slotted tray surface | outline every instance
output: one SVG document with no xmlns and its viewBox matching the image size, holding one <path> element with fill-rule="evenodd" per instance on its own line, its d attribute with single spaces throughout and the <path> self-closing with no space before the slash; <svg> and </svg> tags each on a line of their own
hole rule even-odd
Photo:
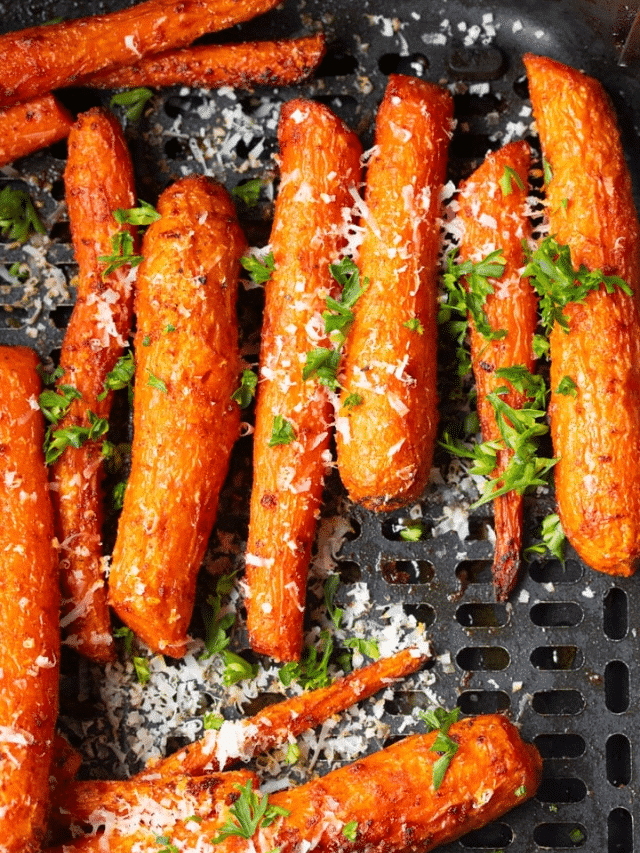
<svg viewBox="0 0 640 853">
<path fill-rule="evenodd" d="M 432 669 L 406 680 L 384 704 L 382 723 L 367 748 L 378 748 L 415 724 L 414 708 L 459 704 L 465 713 L 504 711 L 521 726 L 524 738 L 536 742 L 544 757 L 544 779 L 537 797 L 492 826 L 447 848 L 522 851 L 571 848 L 629 853 L 639 844 L 634 822 L 636 791 L 638 647 L 637 634 L 639 598 L 636 579 L 613 579 L 585 568 L 570 549 L 565 567 L 551 560 L 529 564 L 509 604 L 495 604 L 490 581 L 492 519 L 489 509 L 468 516 L 463 476 L 451 479 L 450 460 L 438 452 L 434 468 L 449 478 L 434 477 L 423 499 L 405 511 L 377 516 L 347 504 L 336 474 L 328 482 L 324 519 L 328 528 L 337 516 L 347 522 L 335 568 L 341 573 L 340 604 L 367 587 L 371 602 L 365 617 L 374 637 L 388 627 L 385 615 L 396 604 L 411 624 L 422 623 L 437 655 Z M 160 191 L 180 175 L 205 171 L 232 187 L 253 175 L 274 178 L 275 131 L 279 104 L 299 94 L 323 100 L 361 134 L 365 147 L 371 144 L 374 116 L 390 71 L 409 73 L 454 86 L 458 125 L 451 149 L 450 178 L 456 182 L 478 165 L 486 151 L 515 136 L 533 139 L 521 54 L 538 51 L 583 69 L 602 81 L 616 104 L 638 198 L 638 126 L 640 122 L 640 84 L 636 69 L 616 65 L 616 50 L 625 34 L 608 32 L 586 2 L 409 2 L 285 2 L 277 10 L 216 37 L 223 40 L 296 36 L 320 27 L 327 33 L 329 54 L 315 80 L 295 89 L 207 92 L 177 88 L 156 93 L 142 122 L 126 126 L 142 198 L 155 202 Z M 22 248 L 0 242 L 0 265 L 26 260 L 33 275 L 26 285 L 0 280 L 0 343 L 33 345 L 43 356 L 56 355 L 73 302 L 74 265 L 63 204 L 64 143 L 1 170 L 0 185 L 24 181 L 39 204 L 49 237 Z M 76 744 L 84 744 L 84 775 L 126 774 L 141 765 L 140 754 L 131 750 L 131 733 L 144 732 L 151 741 L 157 721 L 141 717 L 134 688 L 113 708 L 105 708 L 99 672 L 68 654 L 63 663 L 61 726 Z M 231 568 L 239 563 L 246 530 L 251 440 L 239 441 L 209 557 Z M 128 2 L 44 2 L 0 5 L 5 31 L 64 16 L 102 12 L 133 5 Z M 239 308 L 246 354 L 255 354 L 261 304 L 258 292 L 243 292 Z M 251 244 L 268 241 L 270 201 L 253 210 L 238 209 Z M 168 749 L 198 734 L 200 722 L 194 716 L 176 723 L 175 737 L 163 735 L 158 748 Z M 76 112 L 109 100 L 109 95 L 69 89 L 61 97 Z M 426 535 L 419 543 L 402 541 L 398 529 L 409 514 L 422 519 Z M 527 499 L 529 536 L 553 502 L 549 495 Z M 202 689 L 208 701 L 230 703 L 223 688 L 213 682 Z M 351 733 L 362 721 L 348 718 L 339 724 L 338 735 Z M 331 754 L 325 749 L 318 767 L 329 769 Z M 443 533 L 446 514 L 460 522 Z M 447 386 L 443 370 L 443 414 L 447 411 Z"/>
</svg>

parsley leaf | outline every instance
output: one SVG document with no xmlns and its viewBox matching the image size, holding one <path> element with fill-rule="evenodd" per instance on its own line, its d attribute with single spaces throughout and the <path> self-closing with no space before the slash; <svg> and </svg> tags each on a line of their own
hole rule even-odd
<svg viewBox="0 0 640 853">
<path fill-rule="evenodd" d="M 260 178 L 255 178 L 246 181 L 233 188 L 231 192 L 232 196 L 239 199 L 248 207 L 255 207 L 258 202 L 262 186 L 262 182 Z"/>
<path fill-rule="evenodd" d="M 30 271 L 28 266 L 26 263 L 14 262 L 7 271 L 9 275 L 17 279 L 19 282 L 23 283 L 30 277 Z"/>
<path fill-rule="evenodd" d="M 134 241 L 130 232 L 126 230 L 115 232 L 111 239 L 112 247 L 112 254 L 98 257 L 99 262 L 106 265 L 102 272 L 102 277 L 109 275 L 117 269 L 127 265 L 134 267 L 140 264 L 145 259 L 142 255 L 134 253 Z"/>
<path fill-rule="evenodd" d="M 118 390 L 130 386 L 135 373 L 135 364 L 133 351 L 129 350 L 126 354 L 120 357 L 117 361 L 112 370 L 107 373 L 104 384 L 104 390 L 97 398 L 99 401 L 105 399 L 109 391 L 114 390 Z"/>
<path fill-rule="evenodd" d="M 450 726 L 458 720 L 460 715 L 460 708 L 456 707 L 450 711 L 442 708 L 436 708 L 430 711 L 420 712 L 419 716 L 427 723 L 428 731 L 437 730 L 438 734 L 430 750 L 440 754 L 440 758 L 434 763 L 432 773 L 432 782 L 434 790 L 438 790 L 449 766 L 458 749 L 458 744 L 448 736 Z"/>
<path fill-rule="evenodd" d="M 242 657 L 232 652 L 225 648 L 221 652 L 225 667 L 223 673 L 222 681 L 225 686 L 230 686 L 243 680 L 253 678 L 258 674 L 259 664 L 252 664 Z"/>
<path fill-rule="evenodd" d="M 27 192 L 8 185 L 0 192 L 0 233 L 23 244 L 28 238 L 30 230 L 43 234 L 46 233 L 45 229 L 37 214 L 32 201 Z"/>
<path fill-rule="evenodd" d="M 74 386 L 61 384 L 55 390 L 49 389 L 45 389 L 39 396 L 39 406 L 45 418 L 53 424 L 57 424 L 64 416 L 68 411 L 71 404 L 74 399 L 81 399 L 81 394 Z"/>
<path fill-rule="evenodd" d="M 421 335 L 424 334 L 424 328 L 417 317 L 414 317 L 409 320 L 403 323 L 403 327 L 405 327 L 412 331 L 416 332 Z"/>
<path fill-rule="evenodd" d="M 344 837 L 351 841 L 355 841 L 357 836 L 358 822 L 354 820 L 348 822 L 344 824 L 342 831 Z"/>
<path fill-rule="evenodd" d="M 44 451 L 46 464 L 50 464 L 57 460 L 67 447 L 80 448 L 86 441 L 94 441 L 105 435 L 110 427 L 107 419 L 96 416 L 93 412 L 88 411 L 89 426 L 71 426 L 66 428 L 48 429 L 45 435 Z"/>
<path fill-rule="evenodd" d="M 251 369 L 245 369 L 242 374 L 240 386 L 231 394 L 231 399 L 238 403 L 241 409 L 247 408 L 255 396 L 258 379 L 257 375 Z"/>
<path fill-rule="evenodd" d="M 274 254 L 270 252 L 261 259 L 254 255 L 241 258 L 241 265 L 249 274 L 252 281 L 257 284 L 262 284 L 268 281 L 275 270 Z"/>
<path fill-rule="evenodd" d="M 376 660 L 380 657 L 380 653 L 377 641 L 373 640 L 368 640 L 361 638 L 352 637 L 345 640 L 344 644 L 347 648 L 357 650 L 363 655 L 375 660 Z"/>
<path fill-rule="evenodd" d="M 234 786 L 241 792 L 239 798 L 230 806 L 229 811 L 232 815 L 221 828 L 217 836 L 212 839 L 212 843 L 217 844 L 232 836 L 238 836 L 249 840 L 256 833 L 260 826 L 269 826 L 280 816 L 286 816 L 290 813 L 281 807 L 269 805 L 267 793 L 261 795 L 253 790 L 252 780 L 248 780 L 244 786 L 238 785 Z"/>
<path fill-rule="evenodd" d="M 163 845 L 161 849 L 158 850 L 158 853 L 179 853 L 179 849 L 176 845 L 172 844 L 168 836 L 157 836 L 155 839 L 156 843 Z"/>
<path fill-rule="evenodd" d="M 143 686 L 149 682 L 151 676 L 148 661 L 146 658 L 138 656 L 133 656 L 132 659 L 133 666 L 139 683 Z"/>
<path fill-rule="evenodd" d="M 360 273 L 356 264 L 350 258 L 343 258 L 338 262 L 329 265 L 329 270 L 333 278 L 342 288 L 339 300 L 329 296 L 326 300 L 327 309 L 322 314 L 325 321 L 325 331 L 334 342 L 339 346 L 343 344 L 355 318 L 352 309 L 368 285 L 368 281 L 360 282 Z"/>
<path fill-rule="evenodd" d="M 318 347 L 313 350 L 306 353 L 306 360 L 303 368 L 302 375 L 304 381 L 315 375 L 319 383 L 328 387 L 335 392 L 339 386 L 337 377 L 340 361 L 340 354 L 339 350 L 322 347 Z"/>
<path fill-rule="evenodd" d="M 565 396 L 571 396 L 575 398 L 577 395 L 577 386 L 571 377 L 566 375 L 561 378 L 555 393 Z"/>
<path fill-rule="evenodd" d="M 570 303 L 583 303 L 589 292 L 604 286 L 607 293 L 612 294 L 617 287 L 630 296 L 632 291 L 623 279 L 617 276 L 609 276 L 596 269 L 591 271 L 583 264 L 577 269 L 573 266 L 569 246 L 559 244 L 553 236 L 547 236 L 532 253 L 524 246 L 528 254 L 528 261 L 523 272 L 523 276 L 529 278 L 540 299 L 540 307 L 542 323 L 548 334 L 556 323 L 565 331 L 569 331 L 569 322 L 563 310 Z"/>
<path fill-rule="evenodd" d="M 130 224 L 138 226 L 145 226 L 162 218 L 153 205 L 140 199 L 138 207 L 126 209 L 122 208 L 118 208 L 113 212 L 113 216 L 119 224 Z"/>
<path fill-rule="evenodd" d="M 204 730 L 213 730 L 217 731 L 221 729 L 224 719 L 222 715 L 212 712 L 206 712 L 203 716 L 203 726 Z"/>
<path fill-rule="evenodd" d="M 272 433 L 268 445 L 270 447 L 292 443 L 295 439 L 295 432 L 291 423 L 285 419 L 282 415 L 276 415 L 273 420 Z"/>
<path fill-rule="evenodd" d="M 110 102 L 110 106 L 121 106 L 126 107 L 125 115 L 131 122 L 137 122 L 142 116 L 146 104 L 153 94 L 151 89 L 144 87 L 140 87 L 129 90 L 117 94 L 112 97 Z"/>
<path fill-rule="evenodd" d="M 340 576 L 337 574 L 330 574 L 327 578 L 324 584 L 324 601 L 329 615 L 336 628 L 340 628 L 342 618 L 344 611 L 335 604 L 335 594 L 340 583 Z"/>
<path fill-rule="evenodd" d="M 294 742 L 288 744 L 285 760 L 289 765 L 293 765 L 297 763 L 301 757 L 301 753 L 299 745 Z"/>
<path fill-rule="evenodd" d="M 533 545 L 526 549 L 526 555 L 534 554 L 543 556 L 549 552 L 554 556 L 563 564 L 565 560 L 564 552 L 566 540 L 565 534 L 562 527 L 560 519 L 557 513 L 551 513 L 544 518 L 541 524 L 541 528 L 540 535 L 543 543 Z"/>
<path fill-rule="evenodd" d="M 148 377 L 147 386 L 154 388 L 160 391 L 165 394 L 167 394 L 168 390 L 166 385 L 163 380 L 154 375 L 148 368 L 147 371 L 149 375 Z"/>
<path fill-rule="evenodd" d="M 518 174 L 513 168 L 506 165 L 504 169 L 503 174 L 500 179 L 499 183 L 503 196 L 509 196 L 513 191 L 513 182 L 520 190 L 524 191 L 525 189 L 524 183 Z"/>
<path fill-rule="evenodd" d="M 327 631 L 321 631 L 320 636 L 320 649 L 313 646 L 306 647 L 299 662 L 290 662 L 283 665 L 278 672 L 280 680 L 285 686 L 289 686 L 293 681 L 298 681 L 305 690 L 312 690 L 327 686 L 332 682 L 327 669 L 330 657 L 333 650 L 333 643 Z"/>
<path fill-rule="evenodd" d="M 208 596 L 206 602 L 208 606 L 207 612 L 203 614 L 205 626 L 205 647 L 206 651 L 201 658 L 205 659 L 223 651 L 231 643 L 227 632 L 234 626 L 236 617 L 234 613 L 230 611 L 220 616 L 222 604 L 221 595 L 217 594 Z"/>
<path fill-rule="evenodd" d="M 350 409 L 362 404 L 364 398 L 359 393 L 355 392 L 351 392 L 346 396 L 341 408 Z"/>
<path fill-rule="evenodd" d="M 134 633 L 128 626 L 122 626 L 114 630 L 113 634 L 115 638 L 120 638 L 124 640 L 124 653 L 127 658 L 131 656 L 133 651 Z"/>
</svg>

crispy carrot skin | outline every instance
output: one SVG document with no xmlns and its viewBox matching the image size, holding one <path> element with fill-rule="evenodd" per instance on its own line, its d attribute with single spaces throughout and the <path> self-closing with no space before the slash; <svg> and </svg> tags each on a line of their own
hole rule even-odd
<svg viewBox="0 0 640 853">
<path fill-rule="evenodd" d="M 150 56 L 129 66 L 88 76 L 79 80 L 76 84 L 99 88 L 110 88 L 148 86 L 157 87 L 179 85 L 213 88 L 224 86 L 247 89 L 257 86 L 295 85 L 306 79 L 319 64 L 325 53 L 325 39 L 323 33 L 297 39 L 233 44 L 197 46 Z"/>
<path fill-rule="evenodd" d="M 0 552 L 2 556 L 2 575 L 0 579 L 0 671 L 2 678 L 0 697 L 0 845 L 5 853 L 33 853 L 41 849 L 49 797 L 49 771 L 53 753 L 54 730 L 57 714 L 60 641 L 59 636 L 59 595 L 52 512 L 47 475 L 42 450 L 44 435 L 43 419 L 38 406 L 40 382 L 36 369 L 38 360 L 34 352 L 22 347 L 0 347 L 0 480 Z"/>
<path fill-rule="evenodd" d="M 109 581 L 110 601 L 123 621 L 154 650 L 178 657 L 184 654 L 194 599 L 196 578 L 215 519 L 219 492 L 225 479 L 231 449 L 239 433 L 240 413 L 231 396 L 239 383 L 240 366 L 236 304 L 239 261 L 246 246 L 231 199 L 223 187 L 202 176 L 182 179 L 163 193 L 157 206 L 162 218 L 151 225 L 144 236 L 135 303 L 137 330 L 135 341 L 136 375 L 133 421 L 132 467 L 118 529 Z"/>
<path fill-rule="evenodd" d="M 79 268 L 76 303 L 65 334 L 60 361 L 64 374 L 57 384 L 73 385 L 82 396 L 73 402 L 60 427 L 89 426 L 89 412 L 107 419 L 111 408 L 112 393 L 100 400 L 107 374 L 114 366 L 129 338 L 131 322 L 132 294 L 131 270 L 128 265 L 103 277 L 99 256 L 113 254 L 112 237 L 127 227 L 135 238 L 135 229 L 117 223 L 112 213 L 118 208 L 129 208 L 136 205 L 135 185 L 131 158 L 119 123 L 111 113 L 96 108 L 80 115 L 69 136 L 65 182 L 66 196 L 75 255 Z M 61 586 L 63 597 L 63 624 L 68 643 L 93 660 L 103 662 L 114 659 L 115 654 L 104 577 L 101 529 L 103 520 L 101 479 L 103 475 L 102 440 L 86 442 L 81 448 L 68 447 L 53 466 L 52 484 L 58 537 L 61 543 Z"/>
<path fill-rule="evenodd" d="M 411 736 L 389 747 L 299 787 L 271 794 L 268 804 L 285 809 L 289 814 L 267 827 L 262 826 L 250 841 L 257 853 L 267 853 L 277 847 L 285 853 L 291 853 L 309 845 L 320 852 L 358 850 L 398 853 L 415 850 L 430 851 L 496 819 L 534 795 L 540 782 L 542 762 L 536 748 L 523 742 L 516 727 L 500 715 L 487 715 L 463 720 L 450 728 L 449 735 L 459 746 L 437 792 L 433 787 L 433 766 L 440 756 L 431 750 L 437 733 Z M 232 836 L 210 848 L 225 853 L 239 853 L 247 848 L 247 839 Z M 95 838 L 64 849 L 76 851 L 110 850 L 115 853 L 131 849 L 113 842 L 107 847 L 94 846 Z M 207 815 L 198 826 L 199 838 L 209 840 L 220 826 L 220 817 L 211 826 Z M 348 840 L 342 830 L 348 822 L 356 825 L 356 842 Z M 140 852 L 154 850 L 150 842 L 135 849 Z"/>
<path fill-rule="evenodd" d="M 98 71 L 136 62 L 141 56 L 187 45 L 202 34 L 221 30 L 270 10 L 277 4 L 277 0 L 147 0 L 131 8 L 113 13 L 64 21 L 57 24 L 37 26 L 0 36 L 0 65 L 3 69 L 0 91 L 0 106 L 10 105 L 63 86 L 72 85 L 77 78 Z"/>
<path fill-rule="evenodd" d="M 546 192 L 550 230 L 559 243 L 570 246 L 574 267 L 581 265 L 623 278 L 635 294 L 630 297 L 618 289 L 608 295 L 603 288 L 590 292 L 583 305 L 571 304 L 564 309 L 571 329 L 566 333 L 556 325 L 550 337 L 551 377 L 550 419 L 554 453 L 561 458 L 554 469 L 558 510 L 564 531 L 574 548 L 590 567 L 609 574 L 628 576 L 637 570 L 640 553 L 640 473 L 637 462 L 640 455 L 640 232 L 632 195 L 631 182 L 620 141 L 614 111 L 600 83 L 571 68 L 547 58 L 529 55 L 525 58 L 534 113 L 543 151 L 553 175 Z M 577 383 L 577 396 L 557 394 L 556 390 L 565 375 Z"/>
<path fill-rule="evenodd" d="M 357 137 L 329 109 L 311 101 L 295 100 L 284 105 L 279 124 L 281 180 L 270 241 L 276 268 L 267 284 L 260 361 L 260 373 L 254 439 L 254 471 L 246 561 L 248 630 L 252 648 L 277 660 L 299 659 L 303 642 L 303 619 L 307 571 L 326 469 L 330 461 L 330 426 L 332 409 L 328 390 L 313 376 L 303 381 L 302 374 L 306 353 L 322 346 L 330 346 L 321 316 L 328 295 L 336 292 L 328 264 L 338 261 L 344 246 L 342 211 L 352 205 L 351 191 L 359 182 L 361 147 Z M 282 416 L 293 428 L 295 439 L 290 443 L 269 447 L 275 416 Z"/>
<path fill-rule="evenodd" d="M 459 188 L 459 216 L 464 229 L 460 244 L 460 260 L 478 261 L 494 250 L 502 248 L 505 267 L 501 280 L 494 282 L 494 293 L 487 297 L 484 308 L 489 324 L 493 330 L 507 330 L 507 336 L 499 340 L 487 340 L 477 329 L 470 318 L 471 356 L 477 391 L 477 402 L 483 440 L 492 441 L 501 439 L 493 408 L 487 399 L 487 394 L 509 384 L 494 374 L 497 369 L 520 365 L 532 372 L 534 367 L 532 344 L 537 322 L 537 297 L 528 280 L 522 279 L 519 272 L 524 264 L 522 240 L 530 238 L 531 226 L 525 212 L 530 161 L 529 146 L 524 142 L 514 142 L 487 156 L 486 160 Z M 496 544 L 492 569 L 494 587 L 497 599 L 502 601 L 508 598 L 517 580 L 522 542 L 522 496 L 511 491 L 494 499 Z M 512 388 L 509 394 L 501 396 L 512 408 L 522 408 L 525 398 Z M 515 173 L 510 189 L 505 195 L 501 190 L 500 181 L 508 167 Z M 497 475 L 507 467 L 511 452 L 506 450 L 500 455 Z"/>
<path fill-rule="evenodd" d="M 348 394 L 359 394 L 363 401 L 349 410 L 341 409 L 337 424 L 338 468 L 351 498 L 373 510 L 389 510 L 420 496 L 428 480 L 437 426 L 436 363 L 436 263 L 439 244 L 439 196 L 445 174 L 453 102 L 446 90 L 419 79 L 392 74 L 377 116 L 375 148 L 367 173 L 365 230 L 358 263 L 362 279 L 369 279 L 369 287 L 355 306 L 355 320 L 346 344 L 343 402 Z M 420 328 L 406 327 L 417 322 Z"/>
<path fill-rule="evenodd" d="M 73 123 L 73 119 L 69 112 L 50 93 L 22 104 L 6 108 L 0 110 L 0 166 L 37 151 L 67 137 Z"/>
</svg>

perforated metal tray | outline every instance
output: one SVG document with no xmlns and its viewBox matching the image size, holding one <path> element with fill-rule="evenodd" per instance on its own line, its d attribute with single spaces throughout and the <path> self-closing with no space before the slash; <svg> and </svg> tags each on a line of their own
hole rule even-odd
<svg viewBox="0 0 640 853">
<path fill-rule="evenodd" d="M 335 564 L 344 582 L 338 597 L 344 604 L 357 583 L 368 588 L 372 604 L 367 615 L 373 636 L 385 624 L 381 613 L 393 603 L 422 625 L 432 640 L 437 661 L 427 674 L 409 679 L 384 704 L 385 734 L 372 738 L 371 750 L 406 731 L 413 709 L 436 700 L 470 713 L 501 710 L 520 723 L 524 737 L 536 743 L 544 756 L 544 779 L 536 798 L 492 826 L 446 849 L 529 851 L 566 848 L 629 853 L 640 846 L 636 822 L 638 731 L 638 581 L 601 576 L 583 565 L 570 550 L 565 567 L 551 560 L 529 564 L 509 604 L 495 604 L 490 582 L 491 510 L 466 516 L 464 491 L 445 480 L 451 461 L 438 452 L 431 485 L 410 513 L 422 516 L 426 536 L 419 542 L 403 542 L 397 530 L 409 510 L 379 517 L 347 504 L 336 474 L 328 482 L 324 517 L 345 519 L 349 526 Z M 135 160 L 141 198 L 153 201 L 164 187 L 184 173 L 207 171 L 230 188 L 248 177 L 276 173 L 267 156 L 275 151 L 275 123 L 279 104 L 298 93 L 325 101 L 370 143 L 375 113 L 389 73 L 397 70 L 454 86 L 458 128 L 452 144 L 450 176 L 455 182 L 477 166 L 487 150 L 516 135 L 532 138 L 522 57 L 526 50 L 543 53 L 583 69 L 602 80 L 616 105 L 638 199 L 639 193 L 640 85 L 637 67 L 621 67 L 615 62 L 636 5 L 530 0 L 475 2 L 309 0 L 303 4 L 286 0 L 277 10 L 218 37 L 223 40 L 293 36 L 321 27 L 327 34 L 329 53 L 316 79 L 299 88 L 243 93 L 170 90 L 156 93 L 141 123 L 125 127 Z M 0 184 L 23 180 L 39 203 L 49 236 L 36 250 L 0 243 L 0 265 L 26 260 L 33 274 L 26 286 L 0 281 L 0 343 L 33 345 L 43 356 L 56 355 L 72 305 L 74 265 L 63 204 L 64 143 L 1 170 Z M 154 727 L 153 721 L 141 719 L 132 696 L 125 697 L 117 711 L 105 707 L 98 673 L 70 654 L 64 659 L 61 726 L 79 747 L 85 742 L 85 775 L 107 775 L 119 748 L 118 774 L 137 769 L 141 757 L 130 751 L 130 730 Z M 209 559 L 233 566 L 239 562 L 246 530 L 250 439 L 241 439 L 223 499 Z M 122 8 L 131 2 L 40 2 L 0 5 L 4 30 L 54 18 Z M 239 309 L 246 353 L 256 352 L 261 305 L 259 292 L 242 293 Z M 257 210 L 238 209 L 251 244 L 268 240 L 270 203 L 265 200 Z M 526 509 L 529 536 L 552 504 L 552 496 L 529 498 Z M 70 89 L 61 96 L 77 112 L 110 96 Z M 198 731 L 181 721 L 162 745 L 167 750 Z M 441 534 L 442 518 L 453 510 L 461 512 L 459 528 Z M 452 413 L 445 369 L 442 374 L 443 420 Z M 206 697 L 225 695 L 216 684 L 206 687 Z M 348 718 L 340 730 L 346 734 L 359 724 Z"/>
</svg>

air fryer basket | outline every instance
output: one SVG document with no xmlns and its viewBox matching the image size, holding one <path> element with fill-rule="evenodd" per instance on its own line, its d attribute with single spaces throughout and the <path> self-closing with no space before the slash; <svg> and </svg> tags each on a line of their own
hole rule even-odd
<svg viewBox="0 0 640 853">
<path fill-rule="evenodd" d="M 448 849 L 527 851 L 570 848 L 627 853 L 640 848 L 640 836 L 634 822 L 640 722 L 634 699 L 639 673 L 637 631 L 640 596 L 637 579 L 616 579 L 592 572 L 569 550 L 565 567 L 550 559 L 529 563 L 509 604 L 495 604 L 490 580 L 492 521 L 490 508 L 468 514 L 464 473 L 438 451 L 432 480 L 423 499 L 404 511 L 378 516 L 348 504 L 335 473 L 329 480 L 323 513 L 325 529 L 342 519 L 344 535 L 334 564 L 343 581 L 338 598 L 343 605 L 365 587 L 369 593 L 367 613 L 372 635 L 383 630 L 385 615 L 393 609 L 424 628 L 434 647 L 434 664 L 387 696 L 369 748 L 377 748 L 416 725 L 415 707 L 458 704 L 464 713 L 503 711 L 521 726 L 523 737 L 536 743 L 544 758 L 544 778 L 537 797 L 490 827 L 451 845 Z M 455 182 L 470 173 L 488 151 L 510 138 L 527 137 L 535 144 L 521 55 L 526 51 L 540 52 L 583 69 L 603 82 L 616 106 L 639 199 L 640 80 L 638 66 L 621 67 L 616 60 L 638 5 L 528 0 L 351 1 L 347 0 L 287 0 L 271 13 L 218 36 L 219 41 L 295 36 L 320 28 L 327 34 L 328 55 L 315 79 L 296 89 L 206 92 L 178 88 L 156 92 L 142 121 L 125 124 L 142 197 L 154 203 L 160 191 L 180 175 L 205 171 L 232 187 L 255 175 L 274 181 L 275 129 L 279 104 L 299 94 L 326 102 L 371 144 L 373 120 L 389 72 L 410 73 L 454 87 L 458 127 L 452 143 L 450 177 Z M 24 247 L 0 242 L 0 265 L 27 262 L 31 275 L 24 285 L 5 275 L 0 283 L 0 344 L 26 344 L 55 359 L 73 303 L 74 264 L 63 200 L 64 143 L 2 169 L 0 185 L 24 183 L 40 207 L 49 238 L 36 237 Z M 152 740 L 156 721 L 142 712 L 129 694 L 115 713 L 97 695 L 101 673 L 69 653 L 64 660 L 61 701 L 63 731 L 85 751 L 85 776 L 136 771 L 141 755 L 130 748 L 132 732 Z M 210 563 L 233 567 L 241 563 L 250 478 L 250 438 L 240 439 L 211 545 Z M 43 0 L 18 4 L 0 3 L 3 29 L 10 30 L 58 17 L 111 11 L 131 2 Z M 245 355 L 255 358 L 261 298 L 256 291 L 243 291 L 239 307 Z M 270 200 L 253 209 L 238 206 L 250 243 L 260 245 L 268 241 Z M 109 95 L 69 89 L 60 96 L 76 112 L 109 100 Z M 529 538 L 552 505 L 552 495 L 527 498 Z M 425 535 L 419 542 L 404 541 L 397 532 L 406 516 L 421 517 Z M 195 714 L 192 728 L 183 719 L 161 748 L 168 749 L 199 732 Z M 338 733 L 365 731 L 358 715 L 346 716 Z M 442 371 L 443 421 L 450 415 L 447 369 Z M 224 702 L 225 689 L 211 683 L 205 693 Z M 319 766 L 327 770 L 332 755 L 324 749 Z"/>
</svg>

